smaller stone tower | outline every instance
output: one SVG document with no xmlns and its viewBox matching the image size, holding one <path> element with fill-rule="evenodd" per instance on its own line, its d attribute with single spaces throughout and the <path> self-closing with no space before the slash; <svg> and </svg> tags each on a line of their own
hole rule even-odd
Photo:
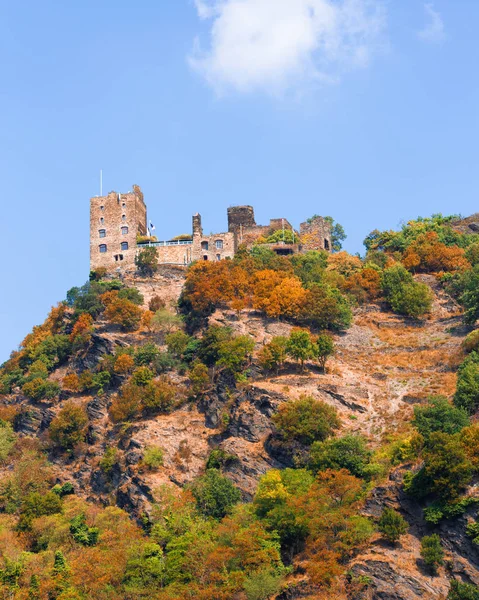
<svg viewBox="0 0 479 600">
<path fill-rule="evenodd" d="M 330 223 L 320 216 L 315 216 L 310 220 L 300 224 L 300 233 L 303 251 L 316 250 L 325 250 L 331 252 L 332 250 L 331 233 L 331 227 Z"/>
<path fill-rule="evenodd" d="M 133 186 L 133 191 L 125 194 L 111 192 L 106 196 L 90 198 L 90 269 L 94 270 L 100 267 L 105 267 L 109 272 L 133 270 L 137 241 L 137 234 L 147 235 L 147 218 L 146 207 L 141 189 L 137 186 Z"/>
<path fill-rule="evenodd" d="M 253 206 L 246 205 L 244 206 L 236 206 L 227 208 L 228 224 L 228 231 L 237 234 L 242 227 L 244 229 L 254 227 L 256 226 Z"/>
</svg>

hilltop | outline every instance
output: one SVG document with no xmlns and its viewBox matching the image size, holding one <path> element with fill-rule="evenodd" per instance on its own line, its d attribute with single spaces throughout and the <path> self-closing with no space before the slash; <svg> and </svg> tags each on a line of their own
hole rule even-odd
<svg viewBox="0 0 479 600">
<path fill-rule="evenodd" d="M 479 593 L 479 570 L 476 480 L 479 461 L 479 429 L 474 420 L 479 404 L 479 336 L 474 328 L 479 312 L 479 242 L 472 217 L 463 221 L 437 216 L 408 223 L 400 232 L 373 232 L 366 240 L 367 255 L 362 259 L 340 252 L 313 251 L 291 256 L 278 256 L 269 248 L 239 249 L 232 260 L 180 266 L 157 266 L 152 273 L 138 272 L 116 279 L 100 269 L 92 272 L 89 283 L 68 292 L 66 301 L 53 308 L 45 323 L 35 329 L 1 369 L 0 424 L 0 590 L 14 598 L 144 598 L 279 599 L 308 598 L 367 599 L 476 598 Z M 436 558 L 431 562 L 421 548 L 421 540 L 432 538 Z M 383 524 L 385 509 L 394 509 L 395 526 Z"/>
</svg>

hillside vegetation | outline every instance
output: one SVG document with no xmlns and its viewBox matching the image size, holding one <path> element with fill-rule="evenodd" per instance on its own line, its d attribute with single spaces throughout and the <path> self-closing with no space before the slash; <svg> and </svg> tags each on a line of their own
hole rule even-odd
<svg viewBox="0 0 479 600">
<path fill-rule="evenodd" d="M 152 255 L 138 260 L 149 269 L 118 281 L 97 270 L 83 286 L 71 290 L 0 368 L 0 597 L 31 600 L 144 599 L 263 600 L 304 598 L 354 600 L 479 599 L 479 495 L 477 491 L 479 468 L 479 330 L 479 239 L 473 221 L 438 215 L 406 223 L 399 231 L 373 232 L 365 239 L 366 256 L 353 256 L 341 250 L 281 257 L 259 244 L 250 251 L 241 248 L 233 260 L 195 263 L 189 269 L 158 267 Z"/>
</svg>

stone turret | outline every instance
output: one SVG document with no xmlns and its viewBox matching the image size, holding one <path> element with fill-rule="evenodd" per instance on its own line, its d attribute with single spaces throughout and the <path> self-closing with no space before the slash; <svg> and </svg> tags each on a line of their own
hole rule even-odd
<svg viewBox="0 0 479 600">
<path fill-rule="evenodd" d="M 201 216 L 199 213 L 195 213 L 197 214 L 193 215 L 192 220 L 193 236 L 203 236 L 203 233 Z"/>
<path fill-rule="evenodd" d="M 228 224 L 228 231 L 237 234 L 241 227 L 244 229 L 256 226 L 253 207 L 248 205 L 236 206 L 227 208 Z"/>
</svg>

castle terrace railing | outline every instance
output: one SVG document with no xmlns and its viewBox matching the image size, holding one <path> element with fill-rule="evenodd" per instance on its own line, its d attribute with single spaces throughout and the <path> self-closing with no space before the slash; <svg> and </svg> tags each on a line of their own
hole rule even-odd
<svg viewBox="0 0 479 600">
<path fill-rule="evenodd" d="M 171 241 L 164 241 L 150 242 L 138 243 L 136 247 L 156 247 L 173 246 L 192 245 L 194 240 L 173 240 Z"/>
</svg>

